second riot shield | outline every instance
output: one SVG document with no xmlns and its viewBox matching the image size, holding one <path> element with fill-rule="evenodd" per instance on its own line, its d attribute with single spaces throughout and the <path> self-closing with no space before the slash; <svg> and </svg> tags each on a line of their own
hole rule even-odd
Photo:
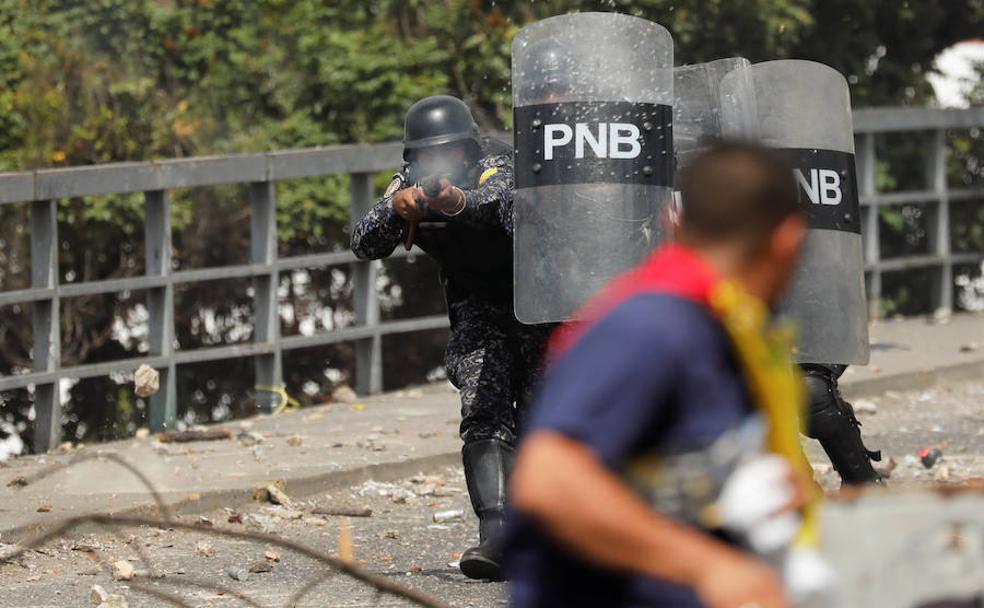
<svg viewBox="0 0 984 608">
<path fill-rule="evenodd" d="M 550 18 L 523 28 L 514 39 L 512 68 L 516 191 L 514 199 L 514 268 L 516 317 L 525 324 L 569 320 L 588 298 L 612 278 L 641 261 L 662 238 L 661 207 L 671 198 L 672 160 L 672 40 L 665 28 L 644 19 L 611 13 L 580 13 Z"/>
<path fill-rule="evenodd" d="M 853 128 L 848 83 L 839 72 L 823 64 L 799 60 L 779 60 L 752 65 L 752 74 L 758 108 L 758 130 L 764 144 L 782 151 L 793 167 L 802 206 L 807 215 L 810 228 L 798 270 L 783 307 L 799 327 L 797 359 L 800 363 L 866 364 L 869 356 L 867 307 L 864 284 L 860 208 L 855 165 Z"/>
<path fill-rule="evenodd" d="M 674 69 L 674 152 L 678 169 L 686 167 L 692 159 L 708 146 L 727 138 L 752 139 L 756 137 L 756 115 L 754 89 L 751 81 L 750 64 L 746 58 L 732 57 L 703 63 L 680 66 Z"/>
</svg>

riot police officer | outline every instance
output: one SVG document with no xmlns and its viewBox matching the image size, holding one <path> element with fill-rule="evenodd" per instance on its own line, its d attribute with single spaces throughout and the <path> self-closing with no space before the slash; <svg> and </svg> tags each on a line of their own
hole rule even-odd
<svg viewBox="0 0 984 608">
<path fill-rule="evenodd" d="M 503 524 L 506 482 L 512 463 L 518 425 L 536 381 L 549 326 L 520 324 L 513 313 L 512 238 L 513 167 L 510 147 L 481 137 L 467 105 L 457 98 L 441 95 L 421 99 L 410 108 L 405 118 L 404 166 L 394 177 L 381 200 L 354 226 L 350 247 L 361 260 L 387 258 L 398 245 L 414 243 L 438 262 L 450 320 L 450 336 L 445 357 L 448 378 L 460 391 L 462 418 L 460 429 L 464 470 L 470 498 L 479 520 L 480 544 L 465 551 L 460 562 L 462 573 L 474 579 L 500 579 L 499 534 Z"/>
</svg>

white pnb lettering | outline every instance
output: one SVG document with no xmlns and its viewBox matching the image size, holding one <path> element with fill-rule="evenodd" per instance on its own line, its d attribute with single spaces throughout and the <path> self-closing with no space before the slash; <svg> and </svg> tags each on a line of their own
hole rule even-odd
<svg viewBox="0 0 984 608">
<path fill-rule="evenodd" d="M 794 175 L 798 183 L 810 199 L 811 203 L 821 205 L 837 205 L 841 203 L 843 198 L 841 187 L 840 175 L 836 171 L 827 169 L 810 169 L 808 181 L 800 169 L 794 169 Z"/>
<path fill-rule="evenodd" d="M 637 157 L 641 151 L 641 145 L 639 141 L 640 135 L 640 130 L 636 125 L 629 123 L 612 123 L 611 128 L 609 151 L 610 158 L 623 159 L 631 159 Z M 622 149 L 622 145 L 629 145 L 627 150 Z"/>
<path fill-rule="evenodd" d="M 575 123 L 575 158 L 580 159 L 584 158 L 585 143 L 587 143 L 596 157 L 604 159 L 607 155 L 607 131 L 608 125 L 604 123 L 598 124 L 598 136 L 596 138 L 586 123 Z"/>
<path fill-rule="evenodd" d="M 564 146 L 570 143 L 573 137 L 573 131 L 568 125 L 562 124 L 550 124 L 544 126 L 544 160 L 553 160 L 555 147 Z M 556 134 L 560 134 L 560 137 L 555 137 Z"/>
<path fill-rule="evenodd" d="M 555 150 L 574 142 L 574 159 L 583 159 L 588 148 L 595 158 L 630 159 L 638 157 L 642 151 L 641 132 L 638 126 L 630 123 L 598 123 L 595 131 L 589 123 L 575 123 L 574 128 L 562 123 L 544 125 L 544 161 L 555 160 Z"/>
</svg>

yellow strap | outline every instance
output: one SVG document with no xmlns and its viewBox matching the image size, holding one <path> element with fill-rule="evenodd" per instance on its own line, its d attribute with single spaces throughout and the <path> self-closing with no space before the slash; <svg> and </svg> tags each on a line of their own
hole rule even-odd
<svg viewBox="0 0 984 608">
<path fill-rule="evenodd" d="M 499 169 L 494 167 L 486 170 L 481 175 L 479 179 L 479 185 L 483 185 L 487 180 L 497 173 Z"/>
<path fill-rule="evenodd" d="M 767 306 L 731 282 L 721 282 L 711 293 L 710 304 L 729 336 L 746 377 L 754 401 L 768 422 L 767 446 L 770 451 L 784 457 L 812 483 L 813 475 L 812 468 L 802 449 L 800 441 L 801 419 L 806 403 L 803 381 L 791 359 L 794 332 L 791 327 L 773 324 Z M 815 546 L 819 543 L 818 517 L 822 491 L 813 483 L 814 491 L 804 513 L 804 521 L 797 540 L 799 544 Z"/>
</svg>

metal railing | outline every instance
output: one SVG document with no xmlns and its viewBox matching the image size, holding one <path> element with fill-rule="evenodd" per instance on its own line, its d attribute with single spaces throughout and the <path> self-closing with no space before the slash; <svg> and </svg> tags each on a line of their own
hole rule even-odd
<svg viewBox="0 0 984 608">
<path fill-rule="evenodd" d="M 352 341 L 356 347 L 356 389 L 361 393 L 378 392 L 382 386 L 382 335 L 447 327 L 447 318 L 436 316 L 381 322 L 376 282 L 378 263 L 359 261 L 349 251 L 282 257 L 277 254 L 276 181 L 349 173 L 351 217 L 360 218 L 374 201 L 372 174 L 399 166 L 402 157 L 400 144 L 378 144 L 108 165 L 0 174 L 0 203 L 31 203 L 31 286 L 27 289 L 0 292 L 0 305 L 31 303 L 33 319 L 33 369 L 28 373 L 0 378 L 0 391 L 34 386 L 35 450 L 44 451 L 59 443 L 61 430 L 59 381 L 68 378 L 86 378 L 130 371 L 145 363 L 161 371 L 161 390 L 149 402 L 149 424 L 154 431 L 172 426 L 176 417 L 175 366 L 247 356 L 254 359 L 256 385 L 282 385 L 282 351 Z M 954 264 L 980 260 L 984 254 L 951 254 L 949 205 L 963 201 L 984 200 L 984 188 L 953 190 L 947 188 L 945 130 L 984 126 L 984 109 L 965 110 L 887 109 L 858 110 L 855 114 L 860 189 L 865 210 L 864 234 L 869 296 L 877 311 L 883 272 L 927 267 L 937 271 L 937 305 L 952 307 L 952 272 Z M 56 199 L 144 192 L 146 265 L 145 276 L 67 284 L 59 283 Z M 251 251 L 249 264 L 189 270 L 172 271 L 169 189 L 248 182 L 251 211 Z M 143 357 L 67 367 L 61 367 L 59 310 L 61 298 L 134 290 L 145 289 L 149 316 L 149 354 Z M 183 351 L 174 349 L 174 287 L 180 284 L 231 278 L 253 278 L 256 322 L 253 342 Z M 280 273 L 295 269 L 338 265 L 353 264 L 355 325 L 315 335 L 281 337 L 277 295 Z M 878 194 L 875 185 L 875 137 L 879 132 L 928 130 L 934 133 L 926 164 L 926 191 Z M 880 259 L 878 207 L 898 204 L 930 204 L 931 255 Z M 394 255 L 408 255 L 401 249 Z"/>
<path fill-rule="evenodd" d="M 952 253 L 950 210 L 952 205 L 970 202 L 984 203 L 984 175 L 978 188 L 950 189 L 947 177 L 947 131 L 984 127 L 984 107 L 961 110 L 913 108 L 873 108 L 857 110 L 854 114 L 856 157 L 860 195 L 864 215 L 862 230 L 864 246 L 867 291 L 871 317 L 880 316 L 883 274 L 887 272 L 922 269 L 930 269 L 933 279 L 930 297 L 934 308 L 953 309 L 953 269 L 955 265 L 974 263 L 984 259 L 984 252 Z M 931 135 L 924 157 L 924 190 L 878 193 L 876 182 L 876 136 L 884 133 L 928 131 Z M 891 205 L 917 205 L 926 207 L 929 253 L 883 259 L 881 255 L 879 208 Z"/>
<path fill-rule="evenodd" d="M 435 316 L 381 322 L 376 284 L 378 262 L 360 261 L 349 251 L 277 257 L 276 182 L 281 180 L 349 173 L 351 217 L 360 218 L 374 202 L 373 174 L 399 166 L 402 160 L 400 144 L 379 144 L 335 147 L 248 155 L 205 157 L 157 162 L 130 163 L 0 174 L 0 203 L 30 202 L 31 226 L 31 286 L 27 289 L 0 292 L 0 305 L 31 303 L 33 320 L 33 369 L 28 373 L 0 378 L 0 391 L 34 386 L 34 448 L 42 452 L 58 444 L 61 433 L 59 381 L 68 378 L 86 378 L 131 371 L 145 363 L 161 372 L 161 388 L 149 401 L 149 426 L 155 431 L 173 427 L 176 417 L 175 367 L 179 365 L 242 357 L 253 357 L 256 385 L 278 386 L 282 384 L 282 351 L 350 341 L 355 343 L 356 390 L 365 395 L 382 389 L 382 335 L 447 327 L 447 317 Z M 144 192 L 146 268 L 144 276 L 60 285 L 58 266 L 57 198 Z M 171 211 L 168 190 L 248 182 L 251 213 L 251 250 L 248 264 L 176 271 L 172 269 Z M 147 356 L 67 367 L 61 366 L 59 309 L 61 298 L 146 289 L 149 352 Z M 255 319 L 253 340 L 247 343 L 182 351 L 174 348 L 174 285 L 231 278 L 253 278 Z M 319 334 L 281 337 L 277 293 L 280 274 L 294 269 L 329 266 L 352 263 L 355 325 Z M 401 247 L 394 256 L 409 255 Z"/>
</svg>

